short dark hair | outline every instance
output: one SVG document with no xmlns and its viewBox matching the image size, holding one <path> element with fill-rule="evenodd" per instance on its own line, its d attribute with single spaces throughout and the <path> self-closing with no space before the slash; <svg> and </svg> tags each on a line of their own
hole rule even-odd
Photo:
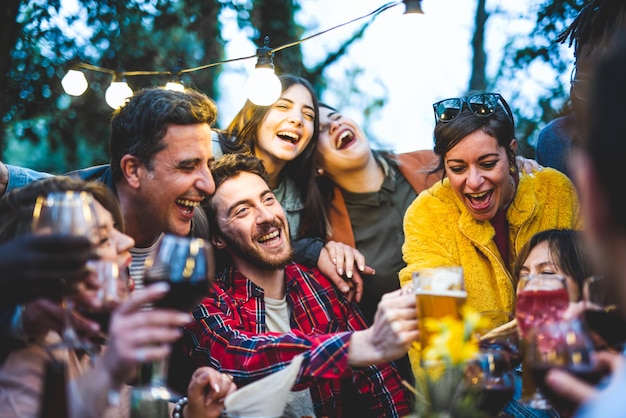
<svg viewBox="0 0 626 418">
<path fill-rule="evenodd" d="M 216 191 L 227 180 L 243 172 L 255 174 L 262 178 L 266 182 L 268 181 L 267 174 L 262 161 L 249 152 L 245 153 L 237 153 L 227 154 L 212 163 L 211 169 L 215 184 Z M 213 206 L 213 196 L 209 196 L 205 205 L 211 236 L 213 236 L 220 230 L 217 222 L 215 209 Z"/>
<path fill-rule="evenodd" d="M 466 110 L 461 111 L 456 118 L 448 122 L 438 122 L 434 129 L 434 151 L 440 158 L 439 165 L 430 172 L 434 173 L 443 170 L 445 166 L 444 160 L 445 154 L 458 144 L 462 140 L 469 135 L 479 130 L 481 130 L 496 139 L 499 145 L 505 148 L 510 166 L 517 170 L 516 157 L 515 152 L 511 146 L 511 141 L 515 139 L 514 124 L 504 107 L 498 105 L 493 113 L 488 116 L 482 116 Z"/>
<path fill-rule="evenodd" d="M 183 91 L 174 91 L 160 88 L 147 88 L 137 92 L 121 107 L 114 112 L 111 121 L 110 153 L 111 157 L 111 169 L 114 181 L 118 181 L 122 176 L 120 161 L 124 155 L 130 154 L 136 157 L 151 171 L 153 157 L 165 147 L 162 141 L 170 125 L 214 124 L 217 117 L 217 108 L 214 102 L 203 93 L 188 88 Z"/>
</svg>

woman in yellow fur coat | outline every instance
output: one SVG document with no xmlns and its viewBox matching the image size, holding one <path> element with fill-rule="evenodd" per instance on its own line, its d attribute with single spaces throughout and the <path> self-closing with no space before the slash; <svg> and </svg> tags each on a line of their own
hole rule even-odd
<svg viewBox="0 0 626 418">
<path fill-rule="evenodd" d="M 465 97 L 447 99 L 434 104 L 436 122 L 434 151 L 440 158 L 439 168 L 444 168 L 444 179 L 419 195 L 407 210 L 404 220 L 405 241 L 402 249 L 406 267 L 399 272 L 401 286 L 411 283 L 413 272 L 420 269 L 447 266 L 462 266 L 469 307 L 478 312 L 500 310 L 512 313 L 515 305 L 516 278 L 511 274 L 513 263 L 519 250 L 534 233 L 548 229 L 579 229 L 581 225 L 578 200 L 574 186 L 566 176 L 555 170 L 547 168 L 528 175 L 520 175 L 514 159 L 518 147 L 515 139 L 513 117 L 507 102 L 498 93 L 477 93 Z M 419 365 L 419 352 L 413 348 L 409 353 L 414 371 Z"/>
</svg>

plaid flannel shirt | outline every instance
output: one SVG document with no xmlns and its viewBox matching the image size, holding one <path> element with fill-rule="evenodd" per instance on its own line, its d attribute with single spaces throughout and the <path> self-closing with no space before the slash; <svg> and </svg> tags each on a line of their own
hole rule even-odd
<svg viewBox="0 0 626 418">
<path fill-rule="evenodd" d="M 367 328 L 366 322 L 356 305 L 349 303 L 319 271 L 291 263 L 285 267 L 286 298 L 291 311 L 291 331 L 287 333 L 267 332 L 265 319 L 264 291 L 233 268 L 225 270 L 213 285 L 210 295 L 202 301 L 194 312 L 195 321 L 185 328 L 186 340 L 185 351 L 190 354 L 197 366 L 208 365 L 234 376 L 236 385 L 241 386 L 259 379 L 287 366 L 296 355 L 304 352 L 304 359 L 294 390 L 301 390 L 309 386 L 317 416 L 341 417 L 340 378 L 351 376 L 356 389 L 377 417 L 400 417 L 410 413 L 409 395 L 403 386 L 397 368 L 391 362 L 369 367 L 349 368 L 348 363 L 348 349 L 352 331 Z"/>
</svg>

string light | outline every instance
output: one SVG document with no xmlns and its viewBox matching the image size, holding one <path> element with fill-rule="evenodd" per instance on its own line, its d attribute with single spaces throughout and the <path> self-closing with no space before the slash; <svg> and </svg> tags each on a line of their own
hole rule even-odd
<svg viewBox="0 0 626 418">
<path fill-rule="evenodd" d="M 89 86 L 82 69 L 112 74 L 112 84 L 106 89 L 105 97 L 107 104 L 113 108 L 121 106 L 128 97 L 132 96 L 133 92 L 124 79 L 130 76 L 169 75 L 170 79 L 166 84 L 165 88 L 182 91 L 184 87 L 181 78 L 182 74 L 198 71 L 232 62 L 257 58 L 255 68 L 247 82 L 247 90 L 248 98 L 257 105 L 270 105 L 278 99 L 281 91 L 280 81 L 274 73 L 273 56 L 278 51 L 298 45 L 308 40 L 357 21 L 370 17 L 374 18 L 384 11 L 404 3 L 405 7 L 404 14 L 423 14 L 421 7 L 421 0 L 401 0 L 389 2 L 371 12 L 296 41 L 273 49 L 269 47 L 269 37 L 264 37 L 264 45 L 258 49 L 255 55 L 225 60 L 193 68 L 181 69 L 179 61 L 172 71 L 138 71 L 120 72 L 80 62 L 70 69 L 61 82 L 64 90 L 68 95 L 81 96 Z"/>
<path fill-rule="evenodd" d="M 128 85 L 124 78 L 120 74 L 116 74 L 113 79 L 112 83 L 107 89 L 105 93 L 105 101 L 111 108 L 115 109 L 123 105 L 127 98 L 131 97 L 133 93 L 132 89 Z"/>
<path fill-rule="evenodd" d="M 280 96 L 282 88 L 280 81 L 274 72 L 274 68 L 272 56 L 272 51 L 269 47 L 269 38 L 267 35 L 264 40 L 264 46 L 257 49 L 257 63 L 254 70 L 247 82 L 246 89 L 248 95 L 248 99 L 255 104 L 262 106 L 268 106 L 275 102 Z"/>
<path fill-rule="evenodd" d="M 61 81 L 64 91 L 68 94 L 74 96 L 80 96 L 86 91 L 88 87 L 88 83 L 86 78 L 83 72 L 74 69 L 70 69 Z"/>
</svg>

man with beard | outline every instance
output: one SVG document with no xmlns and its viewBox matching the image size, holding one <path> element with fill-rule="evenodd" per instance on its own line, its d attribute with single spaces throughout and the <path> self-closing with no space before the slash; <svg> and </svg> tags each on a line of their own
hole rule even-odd
<svg viewBox="0 0 626 418">
<path fill-rule="evenodd" d="M 227 253 L 232 259 L 232 266 L 218 275 L 209 295 L 194 311 L 195 322 L 186 327 L 187 344 L 185 348 L 198 366 L 209 365 L 234 376 L 235 383 L 240 387 L 287 366 L 294 356 L 303 353 L 304 359 L 284 416 L 356 416 L 352 405 L 342 404 L 341 379 L 349 379 L 359 397 L 364 416 L 383 417 L 399 417 L 410 413 L 409 396 L 403 387 L 396 367 L 390 362 L 404 355 L 418 336 L 414 296 L 397 291 L 383 297 L 372 327 L 368 328 L 357 306 L 348 302 L 331 282 L 316 269 L 304 267 L 293 262 L 288 224 L 283 209 L 268 186 L 262 164 L 255 156 L 241 154 L 223 156 L 212 168 L 216 186 L 215 194 L 208 199 L 207 211 L 213 245 Z"/>
</svg>

